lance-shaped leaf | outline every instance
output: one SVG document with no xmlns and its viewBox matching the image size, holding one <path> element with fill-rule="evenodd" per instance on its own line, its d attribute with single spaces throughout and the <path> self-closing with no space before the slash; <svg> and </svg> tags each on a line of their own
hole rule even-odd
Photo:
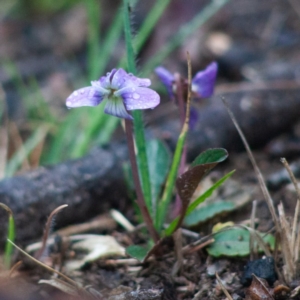
<svg viewBox="0 0 300 300">
<path fill-rule="evenodd" d="M 183 206 L 187 206 L 198 185 L 202 178 L 220 162 L 224 161 L 228 156 L 227 150 L 220 148 L 215 149 L 209 149 L 202 153 L 195 159 L 190 168 L 190 169 L 178 177 L 176 181 L 176 185 L 178 193 L 183 203 Z"/>
</svg>

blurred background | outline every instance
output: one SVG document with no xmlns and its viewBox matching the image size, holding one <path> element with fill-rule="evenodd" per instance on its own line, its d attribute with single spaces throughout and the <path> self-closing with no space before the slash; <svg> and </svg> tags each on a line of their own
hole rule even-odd
<svg viewBox="0 0 300 300">
<path fill-rule="evenodd" d="M 75 109 L 68 111 L 65 106 L 65 99 L 75 89 L 89 85 L 89 80 L 95 80 L 118 65 L 126 68 L 121 8 L 121 1 L 101 0 L 88 0 L 84 1 L 68 0 L 55 1 L 45 0 L 1 0 L 0 23 L 0 84 L 1 89 L 0 168 L 0 177 L 6 177 L 35 168 L 40 165 L 59 163 L 67 159 L 81 157 L 93 147 L 108 143 L 119 124 L 118 119 L 103 114 L 103 107 Z M 273 81 L 282 88 L 290 89 L 298 86 L 300 79 L 300 2 L 296 0 L 279 1 L 242 0 L 200 0 L 171 0 L 143 1 L 131 0 L 131 8 L 139 75 L 151 78 L 153 86 L 162 95 L 163 103 L 168 102 L 166 91 L 152 72 L 157 65 L 163 65 L 171 71 L 186 74 L 186 50 L 191 54 L 193 74 L 215 59 L 219 65 L 219 70 L 216 93 L 232 89 L 238 90 L 241 83 L 265 84 Z"/>
</svg>

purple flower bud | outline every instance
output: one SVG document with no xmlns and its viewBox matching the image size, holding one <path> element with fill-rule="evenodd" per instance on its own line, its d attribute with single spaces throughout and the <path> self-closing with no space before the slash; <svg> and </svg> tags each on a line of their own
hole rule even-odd
<svg viewBox="0 0 300 300">
<path fill-rule="evenodd" d="M 127 73 L 122 69 L 113 69 L 111 72 L 106 74 L 106 76 L 102 76 L 99 80 L 91 82 L 91 86 L 82 88 L 73 92 L 66 100 L 66 104 L 68 108 L 71 108 L 83 106 L 96 106 L 107 98 L 107 102 L 105 107 L 104 112 L 121 118 L 132 119 L 132 116 L 126 111 L 130 110 L 147 109 L 156 107 L 160 102 L 160 97 L 156 92 L 149 88 L 147 88 L 152 82 L 148 79 L 139 78 Z"/>
</svg>

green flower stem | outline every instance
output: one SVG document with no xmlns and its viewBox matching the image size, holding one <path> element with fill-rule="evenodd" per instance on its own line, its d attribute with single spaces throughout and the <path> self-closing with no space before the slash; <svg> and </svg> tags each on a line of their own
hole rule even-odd
<svg viewBox="0 0 300 300">
<path fill-rule="evenodd" d="M 137 149 L 137 153 L 136 154 L 138 163 L 139 171 L 141 178 L 142 187 L 147 207 L 149 211 L 153 214 L 151 207 L 151 187 L 150 182 L 148 162 L 146 149 L 146 145 L 142 115 L 142 111 L 133 111 L 135 140 Z M 130 19 L 128 9 L 129 4 L 128 0 L 124 0 L 124 25 L 126 44 L 127 55 L 128 71 L 136 75 L 136 68 L 134 51 L 133 49 L 130 23 Z"/>
<path fill-rule="evenodd" d="M 146 224 L 150 234 L 155 243 L 159 241 L 159 235 L 155 229 L 150 215 L 146 205 L 140 181 L 137 162 L 135 156 L 134 141 L 132 133 L 132 121 L 130 120 L 125 119 L 125 130 L 126 134 L 130 160 L 132 169 L 133 179 L 135 186 L 137 197 L 137 203 L 143 216 L 143 218 Z"/>
</svg>

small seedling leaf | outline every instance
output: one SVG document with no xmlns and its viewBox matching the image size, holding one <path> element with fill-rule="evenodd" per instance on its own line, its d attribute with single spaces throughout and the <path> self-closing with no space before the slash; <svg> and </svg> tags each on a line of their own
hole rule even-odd
<svg viewBox="0 0 300 300">
<path fill-rule="evenodd" d="M 250 233 L 247 229 L 241 228 L 230 228 L 230 229 L 219 232 L 214 235 L 214 241 L 207 249 L 208 253 L 212 256 L 216 257 L 223 256 L 228 256 L 232 257 L 237 256 L 245 256 L 249 255 L 250 251 Z M 273 235 L 267 234 L 259 233 L 265 243 L 269 245 L 273 249 L 275 244 L 275 239 Z M 263 251 L 260 247 L 258 251 Z"/>
<path fill-rule="evenodd" d="M 132 245 L 126 248 L 126 253 L 130 256 L 137 259 L 138 260 L 142 262 L 146 257 L 148 253 L 151 249 L 153 247 L 148 247 L 148 248 L 137 245 Z"/>
</svg>

